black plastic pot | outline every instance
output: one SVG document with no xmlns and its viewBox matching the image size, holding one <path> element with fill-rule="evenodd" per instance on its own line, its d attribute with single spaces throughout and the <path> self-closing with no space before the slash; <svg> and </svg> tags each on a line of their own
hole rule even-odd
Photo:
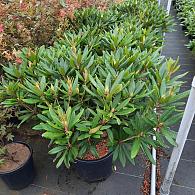
<svg viewBox="0 0 195 195">
<path fill-rule="evenodd" d="M 104 157 L 100 159 L 94 160 L 87 160 L 77 159 L 75 166 L 78 174 L 81 178 L 87 182 L 91 182 L 102 181 L 108 178 L 112 173 L 112 161 L 113 155 L 114 154 L 110 153 Z"/>
<path fill-rule="evenodd" d="M 26 187 L 30 184 L 31 184 L 35 176 L 35 172 L 33 162 L 33 155 L 32 157 L 33 152 L 31 147 L 27 144 L 23 142 L 14 142 L 16 143 L 20 143 L 25 145 L 29 148 L 30 152 L 30 155 L 27 161 L 22 165 L 16 169 L 9 172 L 0 172 L 0 176 L 5 183 L 10 189 L 15 190 L 20 190 Z"/>
</svg>

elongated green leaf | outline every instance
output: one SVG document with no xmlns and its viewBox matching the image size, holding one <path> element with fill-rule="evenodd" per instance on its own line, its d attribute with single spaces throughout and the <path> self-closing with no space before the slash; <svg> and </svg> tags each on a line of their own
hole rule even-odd
<svg viewBox="0 0 195 195">
<path fill-rule="evenodd" d="M 91 136 L 87 133 L 83 134 L 78 137 L 78 140 L 83 140 L 89 138 Z"/>
<path fill-rule="evenodd" d="M 113 152 L 113 161 L 116 161 L 117 157 L 118 159 L 119 151 L 119 146 L 118 144 Z"/>
<path fill-rule="evenodd" d="M 134 132 L 133 131 L 130 127 L 124 127 L 123 129 L 125 132 L 126 133 L 130 135 Z"/>
<path fill-rule="evenodd" d="M 49 151 L 49 154 L 54 154 L 58 153 L 62 151 L 67 147 L 64 146 L 58 146 L 54 148 Z"/>
<path fill-rule="evenodd" d="M 115 142 L 114 141 L 114 139 L 113 132 L 109 129 L 107 129 L 106 131 L 108 135 L 108 137 L 111 143 Z"/>
<path fill-rule="evenodd" d="M 67 151 L 66 150 L 59 160 L 56 166 L 56 168 L 59 168 L 62 164 L 63 163 L 66 156 Z"/>
<path fill-rule="evenodd" d="M 160 93 L 161 97 L 165 95 L 166 91 L 166 80 L 164 78 L 161 83 L 160 89 Z"/>
<path fill-rule="evenodd" d="M 40 99 L 34 99 L 28 98 L 30 99 L 22 99 L 22 101 L 28 104 L 35 104 L 40 102 Z"/>
<path fill-rule="evenodd" d="M 46 77 L 44 76 L 42 76 L 40 83 L 40 87 L 42 91 L 44 91 L 46 87 Z"/>
<path fill-rule="evenodd" d="M 59 118 L 55 112 L 54 111 L 52 107 L 50 107 L 49 110 L 50 115 L 55 123 L 60 126 L 62 126 L 62 124 Z"/>
<path fill-rule="evenodd" d="M 73 155 L 74 159 L 76 159 L 78 155 L 78 148 L 77 147 L 73 147 L 72 146 L 71 151 Z"/>
<path fill-rule="evenodd" d="M 116 111 L 116 115 L 126 115 L 131 113 L 135 111 L 137 109 L 133 108 L 128 108 L 121 110 L 117 112 Z"/>
<path fill-rule="evenodd" d="M 137 155 L 139 152 L 141 145 L 139 137 L 138 139 L 135 139 L 132 146 L 131 151 L 131 158 L 134 159 Z"/>
<path fill-rule="evenodd" d="M 170 126 L 175 124 L 179 121 L 180 121 L 183 115 L 183 113 L 179 113 L 177 114 L 176 114 L 169 118 L 165 121 L 163 122 L 167 125 L 165 126 Z"/>
<path fill-rule="evenodd" d="M 18 118 L 21 120 L 21 121 L 17 127 L 18 129 L 21 125 L 22 124 L 32 117 L 34 115 L 32 113 L 28 113 L 28 114 L 23 115 Z"/>
<path fill-rule="evenodd" d="M 100 130 L 102 126 L 103 125 L 100 125 L 96 127 L 89 130 L 89 134 L 93 134 Z"/>
<path fill-rule="evenodd" d="M 43 131 L 44 130 L 42 125 L 44 124 L 41 123 L 37 125 L 32 128 L 34 130 L 39 130 Z"/>
<path fill-rule="evenodd" d="M 124 153 L 122 149 L 122 146 L 120 146 L 119 151 L 119 159 L 123 167 L 125 167 L 126 162 L 126 158 Z"/>
<path fill-rule="evenodd" d="M 144 153 L 145 153 L 147 157 L 150 161 L 152 164 L 156 164 L 156 163 L 153 158 L 151 152 L 148 148 L 148 146 L 144 143 L 142 143 L 142 149 Z"/>
<path fill-rule="evenodd" d="M 116 107 L 116 110 L 119 111 L 122 109 L 124 109 L 125 105 L 126 107 L 130 100 L 129 98 L 123 101 L 123 102 L 119 104 L 120 105 Z"/>
<path fill-rule="evenodd" d="M 69 128 L 72 129 L 79 121 L 84 112 L 84 109 L 82 109 L 78 115 L 77 114 L 70 125 L 69 123 Z"/>
<path fill-rule="evenodd" d="M 43 121 L 46 122 L 49 120 L 46 116 L 39 114 L 36 116 Z"/>
<path fill-rule="evenodd" d="M 64 133 L 60 132 L 46 132 L 42 134 L 42 137 L 44 137 L 48 139 L 53 139 L 60 138 L 65 135 Z"/>
<path fill-rule="evenodd" d="M 133 158 L 132 160 L 130 153 L 128 149 L 125 145 L 124 143 L 122 146 L 122 148 L 126 157 L 129 161 L 130 162 L 134 165 L 135 165 L 135 162 Z"/>
</svg>

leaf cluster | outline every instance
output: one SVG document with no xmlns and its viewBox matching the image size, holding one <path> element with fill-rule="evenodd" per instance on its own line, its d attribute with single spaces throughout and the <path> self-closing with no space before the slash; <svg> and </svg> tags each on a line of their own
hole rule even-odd
<svg viewBox="0 0 195 195">
<path fill-rule="evenodd" d="M 53 148 L 48 153 L 56 155 L 57 167 L 63 164 L 68 167 L 78 158 L 84 158 L 86 153 L 90 151 L 95 156 L 99 156 L 95 146 L 103 140 L 107 140 L 109 149 L 113 152 L 114 160 L 119 159 L 124 166 L 128 160 L 133 163 L 137 155 L 142 152 L 154 163 L 150 150 L 153 147 L 168 147 L 167 143 L 175 145 L 175 134 L 169 128 L 181 118 L 181 112 L 175 108 L 183 103 L 179 101 L 186 96 L 188 92 L 178 93 L 182 84 L 180 80 L 185 74 L 174 76 L 179 67 L 176 61 L 164 59 L 160 54 L 164 32 L 170 27 L 171 22 L 164 10 L 160 10 L 156 1 L 138 1 L 134 0 L 125 2 L 116 6 L 111 6 L 107 13 L 94 8 L 80 10 L 76 14 L 75 23 L 72 24 L 73 28 L 65 32 L 64 37 L 56 42 L 52 47 L 40 47 L 35 50 L 23 49 L 21 55 L 22 63 L 18 65 L 12 63 L 3 66 L 4 73 L 0 93 L 4 100 L 2 104 L 6 107 L 16 107 L 20 110 L 19 117 L 22 123 L 36 117 L 40 122 L 33 129 L 42 131 L 42 136 L 51 140 Z M 155 135 L 157 140 L 151 139 Z"/>
</svg>

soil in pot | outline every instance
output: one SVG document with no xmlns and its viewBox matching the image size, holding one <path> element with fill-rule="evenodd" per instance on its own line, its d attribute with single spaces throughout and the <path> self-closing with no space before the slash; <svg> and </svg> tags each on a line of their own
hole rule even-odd
<svg viewBox="0 0 195 195">
<path fill-rule="evenodd" d="M 33 162 L 32 149 L 28 144 L 21 142 L 14 142 L 16 143 L 11 143 L 6 145 L 7 151 L 8 151 L 5 157 L 4 156 L 5 162 L 0 168 L 0 177 L 9 188 L 9 189 L 16 190 L 20 190 L 26 187 L 32 183 L 35 176 L 35 172 Z"/>
<path fill-rule="evenodd" d="M 27 146 L 20 143 L 10 143 L 5 146 L 7 151 L 7 154 L 4 159 L 5 159 L 5 161 L 0 167 L 0 171 L 1 173 L 13 171 L 13 170 L 17 169 L 23 165 L 28 159 L 30 155 L 30 151 L 28 147 Z"/>
<path fill-rule="evenodd" d="M 108 154 L 109 152 L 109 150 L 107 144 L 107 140 L 103 140 L 97 144 L 96 145 L 96 149 L 99 156 L 99 158 L 95 157 L 91 152 L 86 153 L 86 154 L 83 159 L 84 160 L 96 160 L 102 158 Z"/>
<path fill-rule="evenodd" d="M 99 158 L 95 157 L 91 152 L 89 152 L 82 158 L 84 159 L 77 159 L 76 164 L 75 163 L 76 170 L 81 179 L 85 180 L 87 182 L 93 182 L 102 181 L 108 178 L 112 173 L 112 153 L 109 153 L 109 150 L 107 144 L 107 140 L 105 139 L 97 144 L 96 145 L 96 149 L 99 155 Z"/>
</svg>

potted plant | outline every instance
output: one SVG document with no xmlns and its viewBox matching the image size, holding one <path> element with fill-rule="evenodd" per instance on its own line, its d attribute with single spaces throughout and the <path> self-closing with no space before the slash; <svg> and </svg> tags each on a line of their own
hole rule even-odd
<svg viewBox="0 0 195 195">
<path fill-rule="evenodd" d="M 31 147 L 27 144 L 22 142 L 13 142 L 13 137 L 11 129 L 13 126 L 13 124 L 9 123 L 9 119 L 11 118 L 13 113 L 13 109 L 11 108 L 4 108 L 2 105 L 0 108 L 0 139 L 1 143 L 0 148 L 0 178 L 6 183 L 9 188 L 15 190 L 19 190 L 24 188 L 30 184 L 31 184 L 34 178 L 34 169 L 33 164 L 32 151 Z M 12 141 L 11 144 L 7 142 Z"/>
<path fill-rule="evenodd" d="M 172 76 L 179 68 L 174 60 L 164 60 L 159 53 L 162 41 L 163 32 L 169 29 L 171 23 L 165 12 L 159 8 L 156 1 L 140 1 L 128 1 L 123 4 L 115 6 L 108 12 L 84 10 L 77 13 L 80 17 L 76 18 L 73 30 L 67 31 L 62 39 L 49 48 L 41 47 L 35 50 L 23 49 L 20 57 L 21 61 L 20 65 L 12 64 L 3 67 L 5 74 L 1 92 L 5 97 L 3 105 L 23 108 L 19 114 L 23 123 L 33 117 L 37 117 L 41 122 L 32 129 L 42 131 L 42 136 L 51 141 L 50 145 L 52 148 L 49 153 L 56 156 L 54 160 L 58 167 L 64 164 L 67 168 L 74 164 L 80 176 L 85 180 L 89 182 L 106 179 L 112 172 L 112 160 L 119 159 L 123 166 L 128 162 L 133 163 L 137 155 L 142 152 L 155 164 L 151 154 L 150 147 L 167 147 L 167 142 L 174 145 L 175 132 L 170 131 L 170 126 L 178 120 L 182 113 L 177 113 L 176 106 L 180 104 L 179 100 L 186 96 L 186 92 L 180 94 L 179 89 L 182 83 L 178 80 L 184 75 Z M 83 25 L 77 22 L 84 19 L 89 19 L 93 27 Z M 95 24 L 94 18 L 98 18 L 99 24 Z M 122 18 L 118 24 L 116 18 Z M 76 26 L 84 26 L 78 30 Z M 112 18 L 111 24 L 107 19 Z M 157 138 L 153 141 L 154 134 Z M 101 23 L 102 29 L 98 28 Z"/>
</svg>

